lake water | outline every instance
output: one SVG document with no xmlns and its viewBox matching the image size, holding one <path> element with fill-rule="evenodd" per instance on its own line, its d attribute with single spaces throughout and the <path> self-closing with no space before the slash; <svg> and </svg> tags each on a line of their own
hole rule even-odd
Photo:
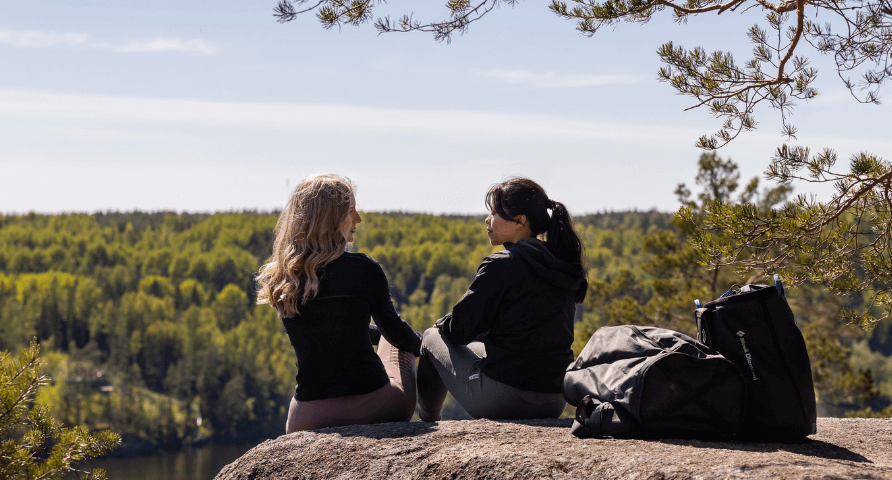
<svg viewBox="0 0 892 480">
<path fill-rule="evenodd" d="M 232 462 L 259 443 L 259 441 L 251 444 L 223 445 L 210 445 L 199 447 L 188 447 L 178 451 L 165 451 L 153 455 L 122 458 L 101 458 L 79 467 L 98 468 L 106 469 L 108 480 L 212 480 L 223 467 Z"/>
<path fill-rule="evenodd" d="M 231 463 L 255 446 L 264 441 L 262 439 L 249 443 L 230 445 L 208 445 L 200 447 L 187 447 L 177 451 L 161 451 L 152 455 L 117 458 L 101 458 L 86 464 L 78 465 L 78 469 L 97 468 L 106 469 L 108 480 L 212 480 L 222 468 Z M 449 393 L 445 402 L 442 414 L 444 420 L 463 420 L 471 418 Z M 76 480 L 72 474 L 64 480 Z M 574 414 L 576 407 L 571 407 Z"/>
</svg>

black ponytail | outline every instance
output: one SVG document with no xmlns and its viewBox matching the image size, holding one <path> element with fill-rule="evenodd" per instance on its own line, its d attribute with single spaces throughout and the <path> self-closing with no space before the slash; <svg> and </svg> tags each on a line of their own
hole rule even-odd
<svg viewBox="0 0 892 480">
<path fill-rule="evenodd" d="M 516 222 L 515 218 L 520 215 L 525 215 L 533 235 L 546 234 L 546 248 L 557 258 L 568 263 L 579 264 L 584 269 L 584 245 L 574 229 L 572 220 L 565 206 L 561 203 L 549 199 L 544 189 L 534 181 L 520 177 L 515 177 L 493 186 L 487 193 L 485 201 L 487 208 L 506 220 Z M 586 296 L 588 284 L 585 278 L 575 292 L 575 301 L 580 304 Z M 551 216 L 547 213 L 551 209 Z"/>
</svg>

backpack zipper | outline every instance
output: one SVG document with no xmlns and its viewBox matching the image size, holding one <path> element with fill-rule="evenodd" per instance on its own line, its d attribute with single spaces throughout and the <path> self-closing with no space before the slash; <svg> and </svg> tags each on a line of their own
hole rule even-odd
<svg viewBox="0 0 892 480">
<path fill-rule="evenodd" d="M 626 325 L 631 329 L 655 347 L 663 351 L 669 351 L 657 342 L 648 336 L 643 332 L 636 326 L 630 325 Z"/>
</svg>

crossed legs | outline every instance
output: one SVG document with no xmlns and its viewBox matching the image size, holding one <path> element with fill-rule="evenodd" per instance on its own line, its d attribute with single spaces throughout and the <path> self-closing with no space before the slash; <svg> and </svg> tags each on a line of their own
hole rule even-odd
<svg viewBox="0 0 892 480">
<path fill-rule="evenodd" d="M 467 345 L 459 345 L 449 342 L 436 327 L 424 331 L 418 370 L 418 396 L 419 414 L 422 421 L 436 421 L 440 419 L 440 413 L 448 390 L 462 407 L 474 418 L 505 419 L 558 418 L 567 404 L 561 393 L 545 393 L 528 391 L 507 385 L 490 378 L 481 372 L 480 365 L 486 354 L 483 342 L 472 342 Z"/>
<path fill-rule="evenodd" d="M 398 350 L 381 337 L 377 353 L 381 359 L 390 380 L 388 384 L 367 394 L 308 401 L 298 401 L 292 397 L 286 424 L 286 433 L 330 427 L 357 424 L 367 424 L 410 420 L 414 412 L 416 400 L 415 379 L 415 359 L 413 353 Z"/>
</svg>

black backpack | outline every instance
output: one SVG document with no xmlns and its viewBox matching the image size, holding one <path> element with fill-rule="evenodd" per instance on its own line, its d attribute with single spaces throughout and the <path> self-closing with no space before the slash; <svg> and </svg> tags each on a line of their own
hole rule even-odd
<svg viewBox="0 0 892 480">
<path fill-rule="evenodd" d="M 600 328 L 592 336 L 575 362 L 569 366 L 564 378 L 563 395 L 569 403 L 578 406 L 572 432 L 576 437 L 609 436 L 637 436 L 649 434 L 730 434 L 739 429 L 743 411 L 744 382 L 735 365 L 704 345 L 679 332 L 653 327 L 626 325 Z"/>
<path fill-rule="evenodd" d="M 782 283 L 775 277 L 776 286 L 748 285 L 730 290 L 720 298 L 701 306 L 697 303 L 696 317 L 699 340 L 720 353 L 736 365 L 746 381 L 746 405 L 743 424 L 739 433 L 741 437 L 764 440 L 797 439 L 816 433 L 816 403 L 810 364 L 804 340 L 784 295 Z"/>
</svg>

